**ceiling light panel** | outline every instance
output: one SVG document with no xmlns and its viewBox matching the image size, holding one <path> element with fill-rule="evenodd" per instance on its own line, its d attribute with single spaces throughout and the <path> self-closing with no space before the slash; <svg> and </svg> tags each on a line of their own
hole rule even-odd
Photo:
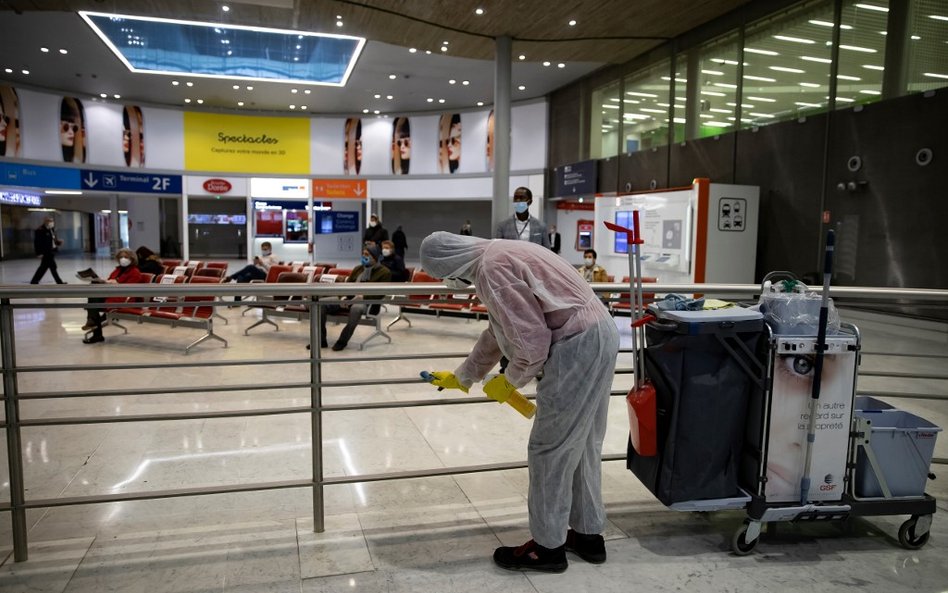
<svg viewBox="0 0 948 593">
<path fill-rule="evenodd" d="M 121 61 L 133 72 L 159 74 L 184 74 L 212 78 L 243 79 L 339 86 L 345 85 L 365 44 L 365 39 L 351 36 L 156 18 L 81 11 L 80 15 Z"/>
</svg>

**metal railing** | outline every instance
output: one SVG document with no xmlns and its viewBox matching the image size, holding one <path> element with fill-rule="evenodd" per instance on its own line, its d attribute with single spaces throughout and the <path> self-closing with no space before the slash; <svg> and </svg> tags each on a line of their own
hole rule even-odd
<svg viewBox="0 0 948 593">
<path fill-rule="evenodd" d="M 312 488 L 314 531 L 324 531 L 324 486 L 495 471 L 527 467 L 524 461 L 333 477 L 323 476 L 323 414 L 336 411 L 480 404 L 490 401 L 468 397 L 443 397 L 385 402 L 323 404 L 323 388 L 418 384 L 417 377 L 337 381 L 323 379 L 323 364 L 464 358 L 468 352 L 448 352 L 323 358 L 319 348 L 312 348 L 307 358 L 257 359 L 198 361 L 185 359 L 172 363 L 156 363 L 19 365 L 16 359 L 15 310 L 22 309 L 107 307 L 116 305 L 88 305 L 83 299 L 91 297 L 179 297 L 212 295 L 216 297 L 251 296 L 257 302 L 241 304 L 262 307 L 287 306 L 287 297 L 311 311 L 345 296 L 380 297 L 389 305 L 419 304 L 407 298 L 412 295 L 473 294 L 473 290 L 452 290 L 440 284 L 399 283 L 395 284 L 292 284 L 186 285 L 0 286 L 0 339 L 5 417 L 0 427 L 6 431 L 11 502 L 0 505 L 0 511 L 11 511 L 15 562 L 27 560 L 27 509 L 297 488 Z M 311 477 L 304 479 L 65 497 L 27 499 L 26 495 L 20 428 L 29 427 L 130 422 L 148 422 L 303 414 L 310 414 L 312 458 Z M 295 364 L 308 363 L 310 373 L 307 381 L 185 387 L 158 387 L 129 389 L 70 390 L 19 392 L 19 377 L 33 373 L 150 369 L 174 369 Z M 100 416 L 23 418 L 20 414 L 20 402 L 65 398 L 153 396 L 175 393 L 225 393 L 261 389 L 309 389 L 309 405 L 258 409 Z M 841 302 L 856 303 L 862 301 L 912 303 L 940 306 L 948 304 L 947 290 L 835 287 L 830 293 Z M 648 284 L 649 292 L 711 295 L 723 298 L 750 300 L 759 292 L 759 285 L 714 284 L 688 285 Z M 948 375 L 933 373 L 916 374 L 863 371 L 862 376 L 946 380 Z M 871 395 L 946 400 L 948 393 L 875 392 Z M 592 285 L 603 298 L 629 290 L 626 284 L 609 283 Z M 323 338 L 318 315 L 309 314 L 309 343 L 318 345 Z M 947 359 L 943 354 L 862 352 L 866 355 L 913 356 Z M 603 461 L 624 460 L 624 454 L 603 455 Z M 632 374 L 632 368 L 617 366 L 616 375 Z M 612 390 L 613 397 L 625 397 L 626 390 Z M 233 305 L 231 301 L 217 300 L 212 306 Z"/>
</svg>

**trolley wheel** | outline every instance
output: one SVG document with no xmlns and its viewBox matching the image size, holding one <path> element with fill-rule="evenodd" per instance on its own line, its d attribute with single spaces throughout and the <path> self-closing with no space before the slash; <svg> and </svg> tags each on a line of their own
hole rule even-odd
<svg viewBox="0 0 948 593">
<path fill-rule="evenodd" d="M 746 541 L 746 534 L 748 527 L 748 522 L 746 522 L 739 528 L 737 529 L 732 538 L 731 543 L 732 551 L 737 555 L 742 556 L 750 554 L 756 546 L 759 541 L 759 537 L 749 542 Z"/>
<path fill-rule="evenodd" d="M 928 541 L 930 536 L 930 532 L 926 532 L 917 537 L 915 533 L 915 528 L 918 520 L 918 516 L 913 516 L 901 525 L 898 535 L 901 545 L 907 549 L 918 549 L 924 546 Z"/>
</svg>

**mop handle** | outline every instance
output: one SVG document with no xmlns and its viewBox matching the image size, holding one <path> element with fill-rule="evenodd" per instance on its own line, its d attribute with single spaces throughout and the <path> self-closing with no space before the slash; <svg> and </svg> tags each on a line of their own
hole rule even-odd
<svg viewBox="0 0 948 593">
<path fill-rule="evenodd" d="M 635 235 L 635 250 L 636 270 L 635 281 L 637 289 L 635 293 L 636 295 L 636 303 L 634 307 L 638 312 L 641 317 L 635 321 L 639 322 L 645 319 L 642 271 L 641 256 L 641 246 L 644 242 L 641 237 L 639 219 L 639 210 L 633 210 L 633 228 Z M 645 339 L 645 331 L 642 323 L 633 323 L 633 332 L 639 332 L 637 340 L 637 344 L 639 348 L 639 354 L 638 358 L 640 368 L 641 384 L 645 384 L 645 352 L 646 348 Z"/>
<path fill-rule="evenodd" d="M 822 373 L 826 343 L 826 332 L 828 323 L 829 301 L 829 292 L 832 269 L 833 256 L 835 248 L 835 234 L 833 230 L 829 230 L 827 234 L 825 252 L 823 282 L 816 348 L 811 395 L 809 402 L 809 412 L 806 455 L 803 476 L 801 480 L 801 504 L 806 504 L 811 481 L 810 476 L 813 448 L 815 440 L 815 420 L 818 410 L 818 402 L 820 397 Z"/>
</svg>

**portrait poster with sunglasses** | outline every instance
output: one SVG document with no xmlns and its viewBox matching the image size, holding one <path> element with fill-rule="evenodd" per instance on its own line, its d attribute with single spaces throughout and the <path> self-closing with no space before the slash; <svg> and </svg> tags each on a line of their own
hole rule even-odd
<svg viewBox="0 0 948 593">
<path fill-rule="evenodd" d="M 123 110 L 123 129 L 122 148 L 126 167 L 145 167 L 144 120 L 141 107 L 133 105 L 126 105 Z"/>
<path fill-rule="evenodd" d="M 461 159 L 461 147 L 462 135 L 461 116 L 458 112 L 453 114 L 441 114 L 439 122 L 439 143 L 438 172 L 443 174 L 447 173 L 452 174 L 457 173 L 460 167 Z"/>
<path fill-rule="evenodd" d="M 396 117 L 393 122 L 391 160 L 391 170 L 394 175 L 408 175 L 410 170 L 411 148 L 411 131 L 409 118 L 405 117 Z"/>
<path fill-rule="evenodd" d="M 487 166 L 487 172 L 494 172 L 494 111 L 493 109 L 488 113 L 487 128 L 486 154 Z"/>
<path fill-rule="evenodd" d="M 81 101 L 74 97 L 64 97 L 61 102 L 60 139 L 63 162 L 86 163 L 87 144 L 85 112 Z"/>
<path fill-rule="evenodd" d="M 0 156 L 11 157 L 21 157 L 21 134 L 18 96 L 15 88 L 0 84 Z"/>
<path fill-rule="evenodd" d="M 345 123 L 344 134 L 344 158 L 343 163 L 345 175 L 357 175 L 361 172 L 362 158 L 362 125 L 361 118 L 348 118 Z"/>
</svg>

